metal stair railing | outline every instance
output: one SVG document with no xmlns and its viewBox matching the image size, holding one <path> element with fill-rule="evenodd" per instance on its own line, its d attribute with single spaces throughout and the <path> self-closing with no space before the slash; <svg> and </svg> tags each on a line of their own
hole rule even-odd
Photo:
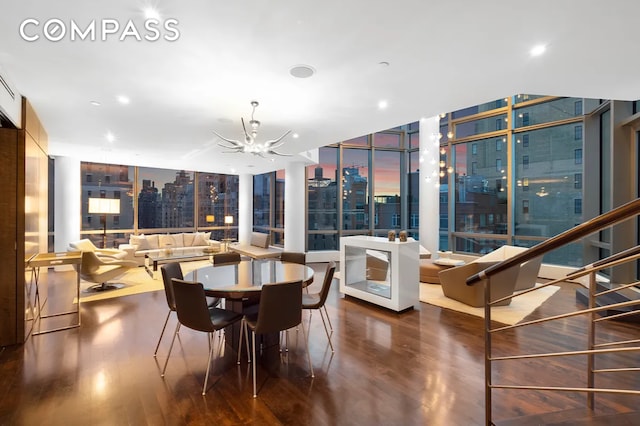
<svg viewBox="0 0 640 426">
<path fill-rule="evenodd" d="M 587 405 L 590 410 L 594 410 L 594 396 L 599 393 L 640 395 L 640 389 L 595 388 L 595 374 L 634 372 L 640 371 L 640 367 L 630 367 L 595 369 L 596 355 L 613 354 L 640 351 L 640 339 L 596 343 L 596 324 L 639 313 L 633 311 L 607 316 L 600 316 L 604 311 L 640 305 L 640 299 L 598 306 L 595 299 L 607 294 L 640 285 L 640 281 L 619 286 L 597 293 L 596 278 L 599 271 L 640 259 L 640 246 L 633 247 L 583 267 L 563 277 L 491 302 L 491 277 L 500 272 L 552 251 L 577 240 L 631 218 L 640 215 L 640 198 L 639 198 L 542 242 L 519 254 L 503 261 L 467 278 L 467 285 L 483 285 L 485 301 L 485 420 L 487 425 L 492 425 L 492 389 L 508 389 L 566 392 L 582 392 L 587 394 Z M 494 305 L 507 299 L 512 299 L 548 286 L 587 276 L 589 280 L 589 308 L 511 325 L 492 328 L 491 321 L 491 310 Z M 494 357 L 492 353 L 492 336 L 498 333 L 559 320 L 584 315 L 589 318 L 587 329 L 587 348 L 582 350 L 551 352 Z M 510 360 L 527 360 L 554 357 L 576 356 L 587 355 L 587 384 L 583 387 L 541 386 L 502 384 L 493 382 L 492 363 Z"/>
</svg>

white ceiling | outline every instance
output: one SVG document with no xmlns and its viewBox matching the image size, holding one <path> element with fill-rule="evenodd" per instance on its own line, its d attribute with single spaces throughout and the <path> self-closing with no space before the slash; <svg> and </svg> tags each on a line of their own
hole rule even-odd
<svg viewBox="0 0 640 426">
<path fill-rule="evenodd" d="M 0 65 L 19 90 L 33 104 L 50 136 L 50 154 L 73 156 L 81 160 L 227 173 L 258 173 L 283 167 L 284 157 L 264 160 L 250 154 L 222 154 L 212 130 L 232 139 L 242 138 L 240 117 L 249 118 L 252 99 L 260 102 L 255 118 L 263 122 L 258 139 L 273 139 L 289 129 L 299 134 L 298 140 L 289 136 L 280 151 L 293 154 L 464 107 L 520 93 L 628 100 L 640 99 L 637 18 L 640 14 L 640 1 L 606 2 L 599 0 L 542 0 L 530 1 L 488 0 L 415 0 L 315 0 L 152 1 L 164 19 L 178 19 L 179 40 L 137 41 L 132 37 L 119 42 L 121 31 L 104 41 L 81 40 L 52 42 L 42 37 L 33 43 L 22 40 L 18 27 L 26 18 L 38 18 L 41 27 L 27 26 L 28 35 L 42 34 L 43 24 L 52 18 L 86 27 L 91 20 L 116 19 L 123 27 L 130 18 L 144 37 L 143 3 L 129 0 L 2 0 L 0 7 Z M 314 67 L 317 73 L 309 79 L 296 79 L 289 74 L 290 67 L 303 63 Z M 548 45 L 546 54 L 531 58 L 528 50 L 540 43 Z M 122 93 L 132 99 L 129 105 L 120 105 L 115 98 Z M 387 100 L 388 109 L 378 110 L 378 101 Z M 110 144 L 104 137 L 110 131 L 117 139 Z M 91 100 L 100 101 L 101 107 L 91 106 Z"/>
</svg>

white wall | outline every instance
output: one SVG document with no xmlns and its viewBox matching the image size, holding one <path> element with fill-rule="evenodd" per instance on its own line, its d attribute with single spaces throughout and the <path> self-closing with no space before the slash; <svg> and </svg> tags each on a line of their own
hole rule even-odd
<svg viewBox="0 0 640 426">
<path fill-rule="evenodd" d="M 253 228 L 253 175 L 249 174 L 241 174 L 239 177 L 238 212 L 238 241 L 242 244 L 249 244 L 251 239 L 251 235 Z"/>
<path fill-rule="evenodd" d="M 56 252 L 62 251 L 66 251 L 68 246 L 71 241 L 76 241 L 80 239 L 81 217 L 81 178 L 80 167 L 81 163 L 79 159 L 59 156 L 55 157 L 54 198 L 54 227 L 55 231 L 54 246 Z"/>
<path fill-rule="evenodd" d="M 285 214 L 284 233 L 285 237 L 284 246 L 284 251 L 305 252 L 306 214 L 306 182 L 305 164 L 302 162 L 289 162 L 285 168 L 285 185 L 284 206 Z"/>
</svg>

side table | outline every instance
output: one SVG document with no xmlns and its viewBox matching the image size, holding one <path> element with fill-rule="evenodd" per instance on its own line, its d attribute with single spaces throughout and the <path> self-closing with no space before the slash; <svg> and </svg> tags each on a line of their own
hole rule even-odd
<svg viewBox="0 0 640 426">
<path fill-rule="evenodd" d="M 40 253 L 32 257 L 27 263 L 27 267 L 31 268 L 31 280 L 33 285 L 35 285 L 35 298 L 38 308 L 39 319 L 73 314 L 77 314 L 77 321 L 71 325 L 57 328 L 33 332 L 32 335 L 36 335 L 78 327 L 80 326 L 80 266 L 82 262 L 82 251 L 73 251 L 71 252 L 49 253 Z M 73 310 L 45 315 L 40 314 L 42 309 L 39 292 L 39 284 L 40 268 L 43 267 L 60 266 L 58 265 L 74 265 L 76 270 L 76 292 L 77 308 Z"/>
</svg>

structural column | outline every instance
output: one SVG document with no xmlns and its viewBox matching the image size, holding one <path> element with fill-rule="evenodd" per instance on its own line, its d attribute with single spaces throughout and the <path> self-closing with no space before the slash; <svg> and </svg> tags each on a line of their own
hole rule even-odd
<svg viewBox="0 0 640 426">
<path fill-rule="evenodd" d="M 249 174 L 240 174 L 239 177 L 238 213 L 238 241 L 242 244 L 250 244 L 252 229 L 253 231 L 253 175 Z"/>
<path fill-rule="evenodd" d="M 305 241 L 306 183 L 306 179 L 305 166 L 304 162 L 291 162 L 286 165 L 285 170 L 285 203 L 284 208 L 285 212 L 284 235 L 284 249 L 287 251 L 305 252 Z"/>
<path fill-rule="evenodd" d="M 80 202 L 81 200 L 81 163 L 79 159 L 68 157 L 61 157 L 55 157 L 55 168 L 54 189 L 55 193 L 54 202 L 54 225 L 55 233 L 54 246 L 56 252 L 62 252 L 67 250 L 69 243 L 80 239 L 81 210 Z"/>
<path fill-rule="evenodd" d="M 439 169 L 440 150 L 439 143 L 439 116 L 428 118 L 420 119 L 420 143 L 419 196 L 419 240 L 421 245 L 433 254 L 437 253 L 439 246 L 440 184 Z"/>
</svg>

